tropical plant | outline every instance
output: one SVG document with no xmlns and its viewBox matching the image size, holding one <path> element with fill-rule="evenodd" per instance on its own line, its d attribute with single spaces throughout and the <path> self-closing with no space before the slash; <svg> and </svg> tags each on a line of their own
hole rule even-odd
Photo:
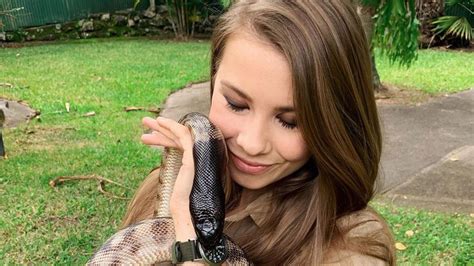
<svg viewBox="0 0 474 266">
<path fill-rule="evenodd" d="M 374 87 L 377 93 L 385 89 L 381 82 L 376 66 L 375 61 L 374 48 L 378 48 L 381 53 L 387 55 L 391 64 L 398 61 L 400 65 L 404 65 L 408 67 L 415 61 L 417 57 L 418 39 L 419 31 L 415 8 L 415 0 L 352 0 L 356 6 L 364 28 L 367 39 L 370 43 L 373 80 Z"/>
<path fill-rule="evenodd" d="M 172 26 L 176 38 L 182 40 L 187 40 L 188 38 L 193 36 L 194 32 L 195 24 L 207 18 L 210 13 L 218 13 L 218 11 L 227 8 L 231 4 L 233 0 L 163 0 L 166 4 L 169 11 L 169 15 L 168 19 Z M 156 8 L 155 4 L 155 0 L 149 0 L 150 4 L 148 10 L 154 12 Z M 136 7 L 141 0 L 134 0 L 134 6 Z"/>
<path fill-rule="evenodd" d="M 374 9 L 372 37 L 371 40 L 372 47 L 376 47 L 380 50 L 382 54 L 387 56 L 392 64 L 398 61 L 400 65 L 409 66 L 416 60 L 417 55 L 419 28 L 419 23 L 416 17 L 415 0 L 360 0 L 361 4 L 366 7 L 370 7 Z"/>
<path fill-rule="evenodd" d="M 451 35 L 470 41 L 473 40 L 474 34 L 473 22 L 474 18 L 474 2 L 471 0 L 446 0 L 446 14 L 450 13 L 454 15 L 447 15 L 436 18 L 432 23 L 436 26 L 434 29 L 435 34 L 439 35 L 443 34 L 442 38 Z"/>
</svg>

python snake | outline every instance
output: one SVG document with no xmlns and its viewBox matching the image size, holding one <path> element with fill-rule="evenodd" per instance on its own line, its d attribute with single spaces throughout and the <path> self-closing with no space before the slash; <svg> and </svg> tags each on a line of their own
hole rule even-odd
<svg viewBox="0 0 474 266">
<path fill-rule="evenodd" d="M 93 256 L 87 265 L 144 265 L 171 262 L 171 247 L 175 240 L 174 227 L 169 208 L 169 204 L 175 180 L 181 167 L 182 152 L 173 148 L 165 148 L 164 157 L 160 174 L 159 196 L 156 207 L 154 218 L 142 221 L 124 228 L 108 239 L 105 243 Z M 224 203 L 224 194 L 222 186 L 222 181 L 226 166 L 226 148 L 224 139 L 218 128 L 211 123 L 206 116 L 198 113 L 189 113 L 178 121 L 190 129 L 194 141 L 193 154 L 195 166 L 195 176 L 190 197 L 190 210 L 193 223 L 198 239 L 203 246 L 210 249 L 222 238 L 225 214 Z M 251 265 L 241 248 L 232 241 L 229 237 L 225 237 L 225 245 L 228 256 L 225 262 L 229 265 Z"/>
</svg>

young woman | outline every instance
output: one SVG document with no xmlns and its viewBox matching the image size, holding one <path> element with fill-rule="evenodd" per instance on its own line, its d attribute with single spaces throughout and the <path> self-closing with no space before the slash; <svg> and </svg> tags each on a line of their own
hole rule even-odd
<svg viewBox="0 0 474 266">
<path fill-rule="evenodd" d="M 382 264 L 395 264 L 391 235 L 384 221 L 367 205 L 373 196 L 381 152 L 381 135 L 372 86 L 371 71 L 367 41 L 358 17 L 349 1 L 300 1 L 262 0 L 258 1 L 240 1 L 221 17 L 212 39 L 211 84 L 211 106 L 209 117 L 221 130 L 226 140 L 229 160 L 225 185 L 226 199 L 226 225 L 224 231 L 242 247 L 250 260 L 257 264 L 285 265 L 352 264 L 359 265 Z M 193 179 L 192 139 L 187 128 L 174 121 L 160 117 L 156 119 L 146 118 L 142 122 L 154 132 L 141 136 L 144 144 L 174 147 L 183 150 L 183 163 L 173 191 L 171 206 L 177 240 L 196 239 L 187 207 Z M 139 188 L 124 219 L 124 226 L 152 216 L 155 204 L 158 173 L 155 169 Z"/>
</svg>

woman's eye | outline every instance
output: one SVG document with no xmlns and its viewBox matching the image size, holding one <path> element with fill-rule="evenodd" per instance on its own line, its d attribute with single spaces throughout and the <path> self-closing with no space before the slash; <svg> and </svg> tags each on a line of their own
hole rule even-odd
<svg viewBox="0 0 474 266">
<path fill-rule="evenodd" d="M 235 103 L 234 103 L 226 97 L 225 98 L 227 102 L 227 106 L 232 110 L 236 112 L 240 112 L 246 109 L 248 108 L 246 106 L 242 106 L 238 105 Z"/>
<path fill-rule="evenodd" d="M 244 105 L 240 105 L 234 102 L 227 97 L 224 96 L 224 99 L 225 97 L 227 103 L 227 107 L 231 109 L 232 111 L 237 112 L 241 112 L 248 108 L 248 107 Z M 283 127 L 287 129 L 295 129 L 297 126 L 296 122 L 290 122 L 284 120 L 284 119 L 277 117 L 278 121 L 281 125 Z"/>
<path fill-rule="evenodd" d="M 290 129 L 295 129 L 297 126 L 296 122 L 288 122 L 280 118 L 278 118 L 279 123 L 285 128 Z"/>
</svg>

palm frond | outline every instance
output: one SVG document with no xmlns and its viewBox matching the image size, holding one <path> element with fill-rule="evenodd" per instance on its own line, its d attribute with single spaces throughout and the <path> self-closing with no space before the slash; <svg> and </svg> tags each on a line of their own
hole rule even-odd
<svg viewBox="0 0 474 266">
<path fill-rule="evenodd" d="M 447 7 L 448 6 L 453 6 L 463 2 L 467 2 L 464 0 L 447 0 L 445 2 Z"/>
<path fill-rule="evenodd" d="M 443 38 L 450 34 L 470 41 L 473 39 L 473 28 L 469 22 L 466 17 L 448 16 L 443 16 L 436 19 L 431 23 L 437 26 L 433 29 L 437 35 L 444 33 Z"/>
</svg>

